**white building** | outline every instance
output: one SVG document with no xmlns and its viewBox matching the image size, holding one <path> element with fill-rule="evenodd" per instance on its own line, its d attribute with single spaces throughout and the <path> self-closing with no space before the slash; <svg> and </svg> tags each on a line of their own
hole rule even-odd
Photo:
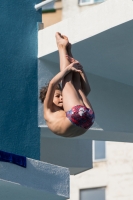
<svg viewBox="0 0 133 200">
<path fill-rule="evenodd" d="M 100 132 L 93 131 L 87 134 L 85 139 L 96 139 L 93 148 L 93 169 L 88 170 L 75 176 L 71 176 L 70 193 L 70 199 L 73 200 L 129 200 L 133 199 L 133 144 L 128 142 L 132 142 L 133 140 L 132 136 L 133 130 L 132 124 L 133 116 L 130 111 L 133 112 L 133 108 L 129 99 L 133 99 L 133 83 L 130 74 L 133 78 L 133 72 L 132 68 L 133 60 L 131 54 L 133 47 L 132 41 L 133 37 L 131 35 L 133 30 L 130 25 L 133 24 L 133 2 L 128 0 L 128 1 L 113 0 L 101 1 L 67 0 L 62 0 L 62 18 L 64 21 L 46 30 L 45 36 L 51 33 L 51 38 L 54 31 L 59 31 L 68 36 L 73 44 L 73 48 L 75 52 L 74 56 L 85 64 L 83 65 L 87 65 L 86 59 L 88 51 L 88 59 L 90 59 L 90 69 L 86 69 L 88 76 L 91 80 L 93 88 L 93 74 L 98 75 L 96 80 L 98 85 L 102 84 L 98 97 L 103 95 L 109 103 L 109 105 L 102 99 L 104 102 L 102 108 L 106 114 L 101 119 L 107 124 L 99 127 L 104 130 Z M 45 55 L 56 50 L 55 44 L 44 53 Z M 120 117 L 125 115 L 122 109 L 126 111 L 125 121 Z M 102 81 L 97 79 L 102 77 L 106 78 Z M 100 110 L 96 105 L 97 115 Z M 90 51 L 87 45 L 90 45 L 91 50 Z M 113 117 L 117 120 L 115 124 Z M 97 120 L 98 125 L 102 125 Z M 84 51 L 84 56 L 82 55 L 82 51 Z M 50 44 L 54 43 L 54 39 Z M 81 46 L 84 50 L 80 50 Z M 123 98 L 120 94 L 124 94 Z M 116 112 L 116 116 L 112 115 Z M 96 62 L 94 58 L 99 61 Z M 99 51 L 96 49 L 101 48 Z M 92 96 L 90 97 L 95 101 Z M 108 116 L 108 110 L 110 114 Z M 105 84 L 107 88 L 105 89 Z"/>
<path fill-rule="evenodd" d="M 133 184 L 133 144 L 129 143 L 117 142 L 108 142 L 96 141 L 96 144 L 94 141 L 94 156 L 99 156 L 97 157 L 101 159 L 94 159 L 93 165 L 93 169 L 84 172 L 80 174 L 75 176 L 71 176 L 71 188 L 70 192 L 71 200 L 89 200 L 93 199 L 98 200 L 122 200 L 133 199 L 133 190 L 132 192 Z M 63 0 L 63 19 L 68 19 L 66 18 L 72 17 L 76 14 L 79 14 L 85 10 L 89 12 L 90 7 L 97 7 L 101 4 L 91 4 L 90 0 L 86 1 L 82 0 L 78 1 L 79 0 L 66 0 L 68 1 Z M 95 150 L 96 147 L 96 152 Z"/>
<path fill-rule="evenodd" d="M 105 149 L 104 148 L 104 142 L 101 142 L 97 141 L 96 143 L 97 147 L 95 152 L 94 155 L 102 159 L 95 159 L 93 163 L 93 169 L 86 171 L 75 176 L 71 176 L 70 187 L 70 199 L 73 200 L 94 200 L 92 199 L 99 200 L 129 200 L 133 199 L 133 189 L 132 191 L 133 185 L 133 144 L 131 143 L 115 142 L 106 142 Z M 98 145 L 99 142 L 99 147 Z"/>
<path fill-rule="evenodd" d="M 132 175 L 133 165 L 132 158 L 133 126 L 133 60 L 132 52 L 133 44 L 133 2 L 130 0 L 108 0 L 102 3 L 95 4 L 92 0 L 84 4 L 84 0 L 79 2 L 80 5 L 88 5 L 80 8 L 77 1 L 74 7 L 74 1 L 65 1 L 71 9 L 68 15 L 64 13 L 64 20 L 50 27 L 42 29 L 41 18 L 41 12 L 34 9 L 34 5 L 41 2 L 38 0 L 18 1 L 14 2 L 5 0 L 0 8 L 0 13 L 2 21 L 0 34 L 1 38 L 1 58 L 0 56 L 1 70 L 0 76 L 1 84 L 1 100 L 0 125 L 0 200 L 8 200 L 12 199 L 27 200 L 65 200 L 69 198 L 75 200 L 95 199 L 126 200 L 133 199 L 132 194 L 133 180 Z M 73 138 L 62 138 L 51 133 L 45 123 L 42 113 L 42 106 L 36 102 L 38 98 L 37 91 L 37 82 L 40 87 L 59 71 L 59 64 L 57 48 L 55 40 L 55 34 L 56 30 L 68 36 L 73 46 L 73 54 L 83 65 L 89 80 L 92 90 L 89 96 L 96 114 L 96 120 L 93 126 L 86 133 L 79 137 Z M 24 168 L 18 165 L 18 157 L 23 156 L 27 163 Z M 92 140 L 95 140 L 94 155 L 95 163 L 92 162 Z M 77 174 L 75 177 L 71 176 L 71 194 L 69 195 L 70 184 L 69 183 L 70 175 Z M 60 18 L 60 2 L 58 2 L 58 13 Z M 131 142 L 129 143 L 117 143 L 115 142 Z M 115 143 L 107 142 L 103 141 L 114 141 Z M 72 2 L 73 6 L 68 4 Z"/>
<path fill-rule="evenodd" d="M 107 0 L 66 0 L 68 1 L 62 0 L 63 9 L 62 10 L 62 19 L 65 19 L 73 16 L 89 9 L 89 7 L 95 7 L 99 5 L 99 4 L 104 2 L 105 1 Z"/>
</svg>

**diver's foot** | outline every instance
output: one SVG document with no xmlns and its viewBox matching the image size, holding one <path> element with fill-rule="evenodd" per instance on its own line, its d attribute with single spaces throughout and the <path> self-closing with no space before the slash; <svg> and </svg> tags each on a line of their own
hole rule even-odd
<svg viewBox="0 0 133 200">
<path fill-rule="evenodd" d="M 67 47 L 69 43 L 68 38 L 66 36 L 62 35 L 58 32 L 57 31 L 55 35 L 56 39 L 57 46 L 58 48 L 61 47 Z"/>
</svg>

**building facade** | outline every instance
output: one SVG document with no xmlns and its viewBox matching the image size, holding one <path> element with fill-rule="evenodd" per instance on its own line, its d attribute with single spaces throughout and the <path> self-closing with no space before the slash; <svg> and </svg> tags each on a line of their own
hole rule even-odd
<svg viewBox="0 0 133 200">
<path fill-rule="evenodd" d="M 113 142 L 106 141 L 108 142 L 95 141 L 100 144 L 96 147 L 98 152 L 95 152 L 95 142 L 94 140 L 93 147 L 94 145 L 93 152 L 94 157 L 96 153 L 101 152 L 102 155 L 100 159 L 93 159 L 93 168 L 87 171 L 82 173 L 75 176 L 71 176 L 71 187 L 70 194 L 71 200 L 94 200 L 92 199 L 99 200 L 129 200 L 133 199 L 133 193 L 132 189 L 133 185 L 133 143 Z M 63 7 L 62 16 L 63 20 L 71 17 L 72 18 L 75 14 L 79 14 L 90 9 L 92 7 L 98 7 L 100 3 L 104 3 L 104 1 L 96 1 L 90 2 L 90 0 L 86 1 L 72 0 L 66 0 L 68 1 L 63 0 Z M 102 152 L 105 147 L 105 154 Z"/>
<path fill-rule="evenodd" d="M 45 28 L 61 21 L 62 19 L 62 0 L 56 0 L 58 1 L 53 0 L 55 1 L 51 2 L 50 3 L 45 5 L 42 9 L 42 23 L 43 23 Z"/>
<path fill-rule="evenodd" d="M 13 163 L 10 158 L 8 163 L 1 160 L 0 165 L 0 199 L 5 200 L 15 199 L 26 200 L 24 199 L 32 200 L 37 199 L 64 200 L 69 198 L 69 179 L 70 175 L 77 174 L 75 177 L 71 175 L 71 190 L 70 199 L 79 200 L 89 199 L 132 200 L 132 170 L 133 166 L 132 157 L 132 144 L 123 142 L 133 142 L 133 94 L 133 70 L 132 66 L 133 60 L 132 52 L 133 40 L 133 3 L 129 0 L 108 0 L 104 3 L 89 1 L 79 1 L 72 5 L 76 9 L 84 9 L 78 7 L 84 5 L 85 11 L 78 13 L 72 11 L 63 21 L 47 28 L 42 29 L 41 14 L 40 10 L 36 11 L 34 5 L 41 2 L 32 0 L 13 3 L 5 0 L 0 8 L 1 24 L 1 29 L 0 33 L 1 37 L 0 78 L 1 83 L 0 142 L 0 151 L 26 157 L 27 163 L 27 168 L 21 168 Z M 83 65 L 90 83 L 92 90 L 89 96 L 96 114 L 96 121 L 93 126 L 84 134 L 80 137 L 72 138 L 64 138 L 54 135 L 48 128 L 42 115 L 43 110 L 38 101 L 38 89 L 59 71 L 59 64 L 57 48 L 55 40 L 55 34 L 56 30 L 68 36 L 72 44 L 74 55 Z M 92 152 L 92 140 L 95 140 L 93 147 L 93 155 Z M 105 141 L 115 141 L 113 142 L 103 142 Z M 92 157 L 94 161 L 92 164 Z"/>
<path fill-rule="evenodd" d="M 103 141 L 93 141 L 93 168 L 87 171 L 81 173 L 75 176 L 71 176 L 70 193 L 70 200 L 93 200 L 91 199 L 100 200 L 129 200 L 133 199 L 133 193 L 132 189 L 133 185 L 133 147 L 132 143 L 115 142 Z M 76 14 L 79 15 L 85 11 L 89 12 L 92 7 L 97 7 L 105 1 L 90 1 L 66 0 L 62 0 L 62 20 L 70 18 L 72 19 Z"/>
<path fill-rule="evenodd" d="M 88 9 L 88 12 L 90 7 L 95 7 L 99 5 L 99 4 L 104 2 L 106 0 L 67 0 L 69 1 L 62 0 L 63 8 L 62 15 L 62 19 L 70 18 L 71 17 L 77 14 L 79 14 L 83 12 L 83 11 L 87 11 Z"/>
<path fill-rule="evenodd" d="M 106 143 L 105 152 L 105 157 L 104 159 L 103 149 L 104 143 L 102 142 L 101 144 L 97 146 L 97 153 L 101 151 L 102 151 L 101 161 L 100 159 L 95 159 L 93 162 L 93 168 L 87 171 L 82 173 L 75 176 L 71 176 L 70 187 L 70 199 L 79 200 L 94 200 L 92 199 L 99 200 L 129 200 L 133 199 L 133 189 L 132 191 L 133 185 L 133 145 L 132 143 L 108 142 L 104 142 Z"/>
</svg>

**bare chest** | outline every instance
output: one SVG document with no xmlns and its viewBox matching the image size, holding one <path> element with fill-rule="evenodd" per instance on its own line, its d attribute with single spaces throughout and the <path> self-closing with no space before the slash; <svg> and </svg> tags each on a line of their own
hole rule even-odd
<svg viewBox="0 0 133 200">
<path fill-rule="evenodd" d="M 49 120 L 46 121 L 48 126 L 51 131 L 58 135 L 65 137 L 75 137 L 81 135 L 86 132 L 86 130 L 75 125 L 71 123 L 67 117 L 66 118 L 66 113 L 64 111 L 60 111 L 58 112 L 53 113 L 49 116 Z"/>
<path fill-rule="evenodd" d="M 54 132 L 57 132 L 55 131 L 59 132 L 61 128 L 61 124 L 64 125 L 62 123 L 65 121 L 66 115 L 64 111 L 62 110 L 60 111 L 52 112 L 47 115 L 47 117 L 46 122 L 49 128 Z"/>
</svg>

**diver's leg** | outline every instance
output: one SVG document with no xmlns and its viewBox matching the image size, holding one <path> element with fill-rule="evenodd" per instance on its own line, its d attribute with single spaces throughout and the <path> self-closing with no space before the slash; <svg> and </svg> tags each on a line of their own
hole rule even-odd
<svg viewBox="0 0 133 200">
<path fill-rule="evenodd" d="M 62 83 L 62 89 L 63 101 L 63 105 L 65 112 L 69 110 L 76 105 L 83 105 L 83 103 L 76 90 L 74 86 L 73 87 L 72 76 L 72 72 L 71 72 L 63 78 Z M 66 57 L 67 53 L 67 45 L 68 43 L 64 38 L 63 39 L 59 33 L 56 33 L 56 39 L 59 52 L 60 64 L 60 69 L 62 70 L 67 67 L 70 63 L 67 59 Z"/>
<path fill-rule="evenodd" d="M 65 66 L 67 66 L 71 63 L 67 60 L 69 59 L 66 59 L 67 52 L 66 50 L 67 46 L 69 43 L 68 38 L 65 36 L 64 36 L 57 32 L 55 35 L 56 39 L 57 46 L 59 51 L 60 68 L 60 72 L 61 71 L 65 68 L 67 67 Z"/>
<path fill-rule="evenodd" d="M 82 87 L 81 86 L 81 82 L 80 78 L 81 78 L 79 73 L 73 73 L 73 77 L 72 78 L 73 84 L 80 97 L 80 98 L 85 106 L 88 108 L 91 108 L 93 111 L 93 109 L 90 102 L 84 93 Z"/>
<path fill-rule="evenodd" d="M 91 108 L 93 110 L 91 105 L 82 88 L 81 81 L 81 77 L 80 73 L 73 72 L 72 80 L 73 84 L 73 85 L 78 93 L 79 97 L 87 108 Z M 67 46 L 67 48 L 68 56 L 69 56 L 73 58 L 73 56 L 71 50 L 71 45 L 70 42 Z"/>
</svg>

